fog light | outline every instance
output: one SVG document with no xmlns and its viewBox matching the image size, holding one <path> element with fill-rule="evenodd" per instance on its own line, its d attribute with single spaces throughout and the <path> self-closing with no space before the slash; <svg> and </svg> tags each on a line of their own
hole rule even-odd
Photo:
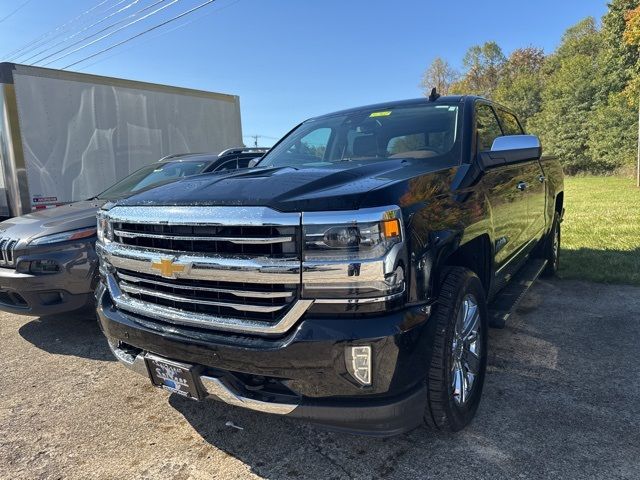
<svg viewBox="0 0 640 480">
<path fill-rule="evenodd" d="M 32 260 L 34 261 L 21 260 L 16 267 L 16 271 L 20 273 L 43 274 L 48 274 L 55 273 L 59 272 L 60 268 L 57 262 L 53 260 Z"/>
<path fill-rule="evenodd" d="M 346 348 L 345 357 L 346 367 L 351 376 L 363 385 L 371 385 L 371 346 L 351 346 Z"/>
</svg>

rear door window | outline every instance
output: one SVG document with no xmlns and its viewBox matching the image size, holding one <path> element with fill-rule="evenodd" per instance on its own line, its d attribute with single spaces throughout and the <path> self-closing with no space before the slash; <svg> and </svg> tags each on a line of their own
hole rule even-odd
<svg viewBox="0 0 640 480">
<path fill-rule="evenodd" d="M 501 109 L 498 110 L 498 115 L 505 135 L 520 135 L 525 134 L 519 123 L 516 117 L 512 114 Z"/>
</svg>

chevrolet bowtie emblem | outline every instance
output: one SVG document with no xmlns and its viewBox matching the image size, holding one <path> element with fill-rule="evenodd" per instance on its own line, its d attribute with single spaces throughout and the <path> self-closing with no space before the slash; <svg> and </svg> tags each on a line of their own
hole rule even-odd
<svg viewBox="0 0 640 480">
<path fill-rule="evenodd" d="M 155 270 L 158 270 L 163 277 L 172 278 L 174 277 L 176 273 L 183 272 L 185 268 L 185 265 L 179 264 L 174 263 L 172 259 L 162 259 L 158 262 L 152 262 L 151 268 Z"/>
</svg>

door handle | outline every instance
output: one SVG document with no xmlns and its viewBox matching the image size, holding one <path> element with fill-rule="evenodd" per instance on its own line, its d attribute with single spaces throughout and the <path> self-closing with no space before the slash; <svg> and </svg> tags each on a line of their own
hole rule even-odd
<svg viewBox="0 0 640 480">
<path fill-rule="evenodd" d="M 543 175 L 540 175 L 538 178 L 541 183 L 543 183 L 546 179 L 547 178 Z"/>
<path fill-rule="evenodd" d="M 518 183 L 516 187 L 518 189 L 516 190 L 522 191 L 526 190 L 528 188 L 528 184 L 526 182 L 522 181 Z"/>
</svg>

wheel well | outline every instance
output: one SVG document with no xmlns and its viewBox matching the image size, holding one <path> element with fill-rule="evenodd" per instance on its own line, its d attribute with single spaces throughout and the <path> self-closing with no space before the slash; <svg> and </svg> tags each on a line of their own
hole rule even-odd
<svg viewBox="0 0 640 480">
<path fill-rule="evenodd" d="M 484 234 L 461 246 L 448 257 L 445 263 L 448 266 L 458 266 L 467 268 L 476 273 L 481 281 L 487 295 L 490 291 L 491 273 L 491 243 L 488 235 Z"/>
<path fill-rule="evenodd" d="M 555 212 L 557 212 L 560 214 L 562 213 L 564 196 L 564 192 L 560 192 L 556 197 L 555 204 Z"/>
</svg>

